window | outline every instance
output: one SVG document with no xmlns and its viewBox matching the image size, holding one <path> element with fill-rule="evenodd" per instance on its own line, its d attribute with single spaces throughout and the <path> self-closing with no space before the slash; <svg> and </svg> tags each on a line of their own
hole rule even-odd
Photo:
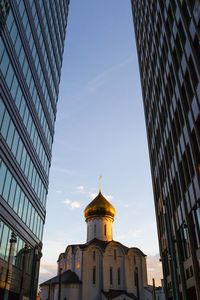
<svg viewBox="0 0 200 300">
<path fill-rule="evenodd" d="M 15 195 L 16 185 L 16 181 L 13 177 L 12 180 L 9 196 L 8 203 L 11 207 L 13 207 Z"/>
<path fill-rule="evenodd" d="M 94 285 L 96 282 L 96 267 L 93 267 L 93 278 L 92 281 Z"/>
<path fill-rule="evenodd" d="M 110 268 L 110 285 L 114 284 L 113 283 L 113 270 L 111 266 Z"/>
<path fill-rule="evenodd" d="M 2 195 L 4 182 L 6 174 L 6 167 L 4 163 L 2 162 L 1 161 L 0 174 L 0 195 Z"/>
<path fill-rule="evenodd" d="M 122 284 L 121 283 L 121 275 L 120 268 L 118 268 L 117 277 L 118 275 L 118 285 Z"/>
<path fill-rule="evenodd" d="M 12 179 L 11 174 L 8 170 L 7 172 L 5 181 L 6 183 L 5 185 L 4 183 L 3 197 L 7 202 L 8 198 L 10 187 L 11 181 Z"/>
<path fill-rule="evenodd" d="M 0 258 L 1 258 L 7 261 L 8 257 L 9 247 L 9 241 L 10 229 L 5 225 L 1 224 L 2 227 L 3 225 L 2 232 L 2 236 L 0 238 L 1 238 L 0 243 L 1 247 L 0 248 Z"/>
<path fill-rule="evenodd" d="M 1 133 L 5 140 L 6 140 L 7 133 L 9 126 L 10 120 L 9 113 L 8 115 L 7 110 L 4 115 L 3 121 L 1 127 Z"/>
</svg>

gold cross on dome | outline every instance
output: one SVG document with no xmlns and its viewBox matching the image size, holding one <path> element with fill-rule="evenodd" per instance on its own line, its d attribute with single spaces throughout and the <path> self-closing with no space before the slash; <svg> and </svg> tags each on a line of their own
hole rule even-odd
<svg viewBox="0 0 200 300">
<path fill-rule="evenodd" d="M 99 192 L 101 192 L 102 186 L 102 176 L 99 176 Z"/>
</svg>

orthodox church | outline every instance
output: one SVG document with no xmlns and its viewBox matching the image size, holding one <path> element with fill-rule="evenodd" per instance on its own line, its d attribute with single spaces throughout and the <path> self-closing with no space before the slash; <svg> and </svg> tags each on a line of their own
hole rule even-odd
<svg viewBox="0 0 200 300">
<path fill-rule="evenodd" d="M 103 195 L 100 191 L 96 198 L 85 208 L 84 215 L 87 225 L 87 242 L 84 244 L 68 245 L 65 252 L 60 254 L 58 260 L 58 268 L 57 275 L 44 283 L 40 284 L 41 293 L 40 294 L 41 300 L 104 300 L 109 299 L 124 300 L 135 299 L 146 300 L 147 275 L 146 258 L 145 254 L 139 249 L 135 247 L 129 248 L 117 241 L 113 240 L 113 232 L 112 227 L 116 213 L 115 209 Z"/>
</svg>

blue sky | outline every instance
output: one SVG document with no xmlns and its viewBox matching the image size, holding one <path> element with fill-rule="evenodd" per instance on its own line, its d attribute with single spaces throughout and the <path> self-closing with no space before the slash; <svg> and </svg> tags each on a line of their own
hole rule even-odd
<svg viewBox="0 0 200 300">
<path fill-rule="evenodd" d="M 103 0 L 99 1 L 89 0 L 71 0 L 60 87 L 50 179 L 49 191 L 47 202 L 47 215 L 43 238 L 43 254 L 41 265 L 40 281 L 47 279 L 56 273 L 56 263 L 59 253 L 64 251 L 68 244 L 86 242 L 86 225 L 83 215 L 83 210 L 98 190 L 98 176 L 103 175 L 102 191 L 116 208 L 116 215 L 114 225 L 114 239 L 128 246 L 138 247 L 150 257 L 150 277 L 161 268 L 158 262 L 158 247 L 154 208 L 144 116 L 139 73 L 130 0 Z"/>
</svg>

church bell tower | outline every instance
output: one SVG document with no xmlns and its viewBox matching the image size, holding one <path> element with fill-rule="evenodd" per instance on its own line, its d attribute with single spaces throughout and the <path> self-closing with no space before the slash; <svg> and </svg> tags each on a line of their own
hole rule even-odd
<svg viewBox="0 0 200 300">
<path fill-rule="evenodd" d="M 87 242 L 88 242 L 96 238 L 97 239 L 104 241 L 112 241 L 113 239 L 113 234 L 112 227 L 114 219 L 116 213 L 115 209 L 109 202 L 102 194 L 100 190 L 99 193 L 93 201 L 85 208 L 84 213 L 87 225 Z"/>
</svg>

